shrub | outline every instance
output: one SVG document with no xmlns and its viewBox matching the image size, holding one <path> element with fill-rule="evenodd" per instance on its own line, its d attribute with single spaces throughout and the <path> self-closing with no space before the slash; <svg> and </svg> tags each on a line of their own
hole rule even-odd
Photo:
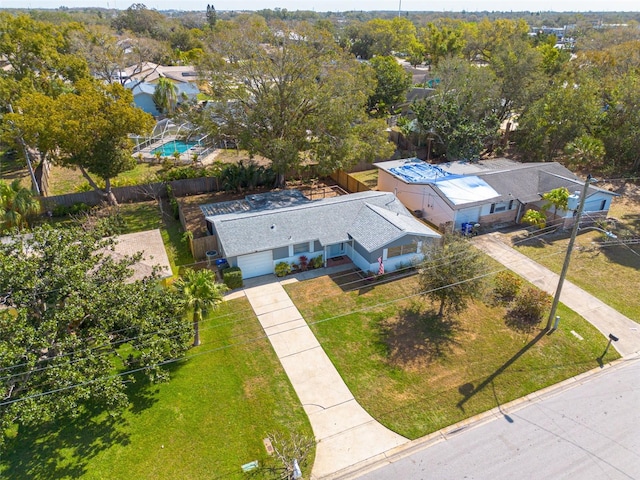
<svg viewBox="0 0 640 480">
<path fill-rule="evenodd" d="M 178 201 L 174 194 L 171 186 L 167 184 L 166 187 L 168 197 L 174 218 L 177 220 L 180 218 L 180 210 Z"/>
<path fill-rule="evenodd" d="M 186 166 L 182 167 L 178 167 L 169 169 L 161 172 L 157 174 L 158 179 L 162 181 L 167 182 L 176 180 L 191 179 L 203 177 L 207 175 L 206 169 L 192 166 Z"/>
<path fill-rule="evenodd" d="M 308 268 L 309 262 L 307 257 L 303 255 L 299 257 L 299 267 L 301 271 L 306 271 Z"/>
<path fill-rule="evenodd" d="M 70 206 L 60 205 L 56 205 L 53 209 L 51 214 L 55 217 L 62 217 L 68 215 L 77 214 L 83 212 L 89 211 L 92 207 L 84 203 L 77 203 Z"/>
<path fill-rule="evenodd" d="M 522 279 L 513 273 L 508 271 L 502 271 L 497 274 L 494 280 L 494 287 L 493 292 L 497 301 L 507 303 L 513 300 L 518 294 L 522 286 Z"/>
<path fill-rule="evenodd" d="M 324 264 L 323 262 L 323 258 L 322 254 L 311 259 L 309 263 L 314 267 L 312 268 L 322 268 Z"/>
<path fill-rule="evenodd" d="M 530 224 L 536 226 L 540 229 L 545 228 L 546 224 L 546 215 L 542 212 L 535 210 L 530 209 L 526 211 L 521 220 L 522 222 Z"/>
<path fill-rule="evenodd" d="M 529 287 L 524 290 L 515 298 L 511 307 L 507 313 L 507 324 L 525 330 L 530 330 L 541 321 L 544 314 L 551 304 L 552 299 L 550 295 L 536 287 Z"/>
<path fill-rule="evenodd" d="M 222 272 L 224 284 L 231 290 L 243 287 L 242 273 L 240 267 L 231 267 L 226 269 Z"/>
<path fill-rule="evenodd" d="M 291 267 L 289 263 L 285 262 L 280 262 L 276 264 L 275 269 L 275 273 L 277 277 L 283 277 L 290 273 L 291 273 Z"/>
</svg>

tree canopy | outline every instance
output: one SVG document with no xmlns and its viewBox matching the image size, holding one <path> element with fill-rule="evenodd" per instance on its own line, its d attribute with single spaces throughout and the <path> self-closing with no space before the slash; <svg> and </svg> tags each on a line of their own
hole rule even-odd
<svg viewBox="0 0 640 480">
<path fill-rule="evenodd" d="M 28 226 L 31 217 L 40 211 L 40 204 L 29 189 L 20 185 L 20 179 L 16 179 L 8 184 L 4 181 L 0 181 L 0 233 L 11 230 L 15 228 L 19 229 Z"/>
<path fill-rule="evenodd" d="M 317 162 L 323 173 L 346 167 L 370 155 L 370 146 L 383 144 L 383 154 L 390 153 L 386 143 L 377 141 L 376 137 L 385 136 L 382 128 L 369 128 L 372 124 L 365 114 L 367 98 L 373 90 L 374 83 L 367 69 L 339 48 L 329 34 L 304 23 L 294 25 L 278 24 L 268 27 L 264 23 L 250 20 L 247 24 L 232 27 L 212 37 L 208 61 L 200 66 L 203 77 L 210 81 L 217 100 L 211 116 L 216 117 L 217 134 L 231 136 L 238 139 L 242 148 L 270 159 L 281 184 L 286 173 L 297 167 L 305 160 Z"/>
<path fill-rule="evenodd" d="M 438 316 L 442 317 L 446 315 L 461 313 L 466 308 L 468 301 L 478 297 L 482 291 L 483 281 L 480 277 L 485 268 L 485 262 L 481 253 L 475 248 L 470 245 L 468 240 L 450 235 L 446 237 L 443 247 L 436 243 L 430 244 L 424 252 L 425 259 L 419 270 L 419 281 L 421 290 L 425 296 L 438 303 Z"/>
<path fill-rule="evenodd" d="M 192 333 L 189 323 L 182 317 L 182 303 L 178 294 L 161 287 L 156 274 L 141 280 L 132 281 L 132 267 L 136 262 L 136 257 L 110 256 L 111 240 L 102 239 L 99 231 L 76 229 L 55 230 L 38 228 L 29 236 L 13 236 L 9 242 L 0 244 L 0 390 L 0 441 L 10 427 L 25 427 L 46 422 L 68 414 L 79 414 L 86 402 L 116 414 L 128 404 L 125 383 L 133 378 L 128 372 L 141 371 L 152 381 L 165 380 L 168 374 L 161 365 L 184 354 L 189 345 Z"/>
<path fill-rule="evenodd" d="M 403 69 L 393 56 L 378 56 L 371 59 L 369 63 L 373 69 L 375 74 L 376 84 L 375 90 L 368 100 L 368 110 L 373 116 L 382 117 L 386 116 L 391 113 L 396 105 L 402 103 L 406 100 L 406 95 L 411 85 L 411 75 Z"/>
<path fill-rule="evenodd" d="M 28 143 L 38 146 L 41 152 L 47 152 L 53 160 L 65 166 L 79 169 L 93 188 L 101 192 L 110 203 L 116 203 L 111 191 L 111 179 L 120 173 L 135 168 L 135 161 L 131 154 L 130 134 L 142 134 L 150 131 L 153 124 L 152 117 L 134 106 L 132 92 L 117 83 L 106 84 L 90 80 L 79 80 L 72 91 L 62 94 L 53 99 L 41 93 L 37 92 L 23 96 L 16 104 L 16 113 L 6 115 L 7 119 L 19 127 Z M 104 187 L 100 186 L 91 175 L 95 175 L 104 181 Z"/>
<path fill-rule="evenodd" d="M 197 270 L 187 269 L 175 284 L 176 289 L 179 291 L 183 299 L 185 308 L 192 311 L 194 334 L 194 346 L 200 346 L 199 324 L 203 318 L 203 314 L 208 310 L 214 310 L 222 302 L 224 293 L 227 289 L 226 285 L 222 283 L 216 283 L 216 277 L 213 271 L 205 269 Z"/>
</svg>

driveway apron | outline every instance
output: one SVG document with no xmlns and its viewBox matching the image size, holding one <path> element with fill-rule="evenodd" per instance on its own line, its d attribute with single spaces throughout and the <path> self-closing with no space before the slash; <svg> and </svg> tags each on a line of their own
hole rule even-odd
<svg viewBox="0 0 640 480">
<path fill-rule="evenodd" d="M 570 282 L 565 280 L 560 298 L 561 302 L 584 318 L 598 329 L 601 333 L 607 337 L 611 334 L 615 335 L 620 340 L 611 344 L 623 357 L 640 351 L 640 325 L 617 311 L 598 299 Z M 557 274 L 539 264 L 502 242 L 499 233 L 493 233 L 476 237 L 472 240 L 477 247 L 508 268 L 551 295 L 555 294 L 559 278 Z"/>
<path fill-rule="evenodd" d="M 384 457 L 385 453 L 407 443 L 407 439 L 391 431 L 374 420 L 356 401 L 303 318 L 282 286 L 273 275 L 246 280 L 245 294 L 257 316 L 295 390 L 308 416 L 317 442 L 315 463 L 312 472 L 312 478 L 319 479 L 358 463 Z"/>
</svg>

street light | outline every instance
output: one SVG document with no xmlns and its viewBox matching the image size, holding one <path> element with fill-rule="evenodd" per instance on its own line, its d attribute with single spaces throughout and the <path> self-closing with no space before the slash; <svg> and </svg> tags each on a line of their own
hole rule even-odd
<svg viewBox="0 0 640 480">
<path fill-rule="evenodd" d="M 581 194 L 578 208 L 576 211 L 576 215 L 564 262 L 559 279 L 546 327 L 546 331 L 552 332 L 552 322 L 554 321 L 563 285 L 568 269 L 572 251 L 579 228 L 580 221 L 583 211 L 586 197 L 589 185 L 596 182 L 589 173 L 586 180 Z"/>
</svg>

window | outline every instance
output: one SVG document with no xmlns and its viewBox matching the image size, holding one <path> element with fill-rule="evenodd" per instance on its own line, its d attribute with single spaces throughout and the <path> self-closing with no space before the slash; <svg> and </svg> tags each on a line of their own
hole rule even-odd
<svg viewBox="0 0 640 480">
<path fill-rule="evenodd" d="M 413 243 L 394 247 L 389 247 L 387 250 L 387 258 L 389 258 L 404 255 L 413 253 L 417 253 L 418 247 L 417 243 Z"/>
<path fill-rule="evenodd" d="M 301 243 L 299 244 L 295 244 L 293 247 L 293 255 L 309 252 L 309 243 Z"/>
<path fill-rule="evenodd" d="M 504 203 L 492 203 L 491 206 L 490 210 L 490 214 L 501 212 L 507 210 L 507 205 Z M 509 209 L 511 209 L 511 207 L 512 203 L 510 201 L 509 205 Z"/>
</svg>

